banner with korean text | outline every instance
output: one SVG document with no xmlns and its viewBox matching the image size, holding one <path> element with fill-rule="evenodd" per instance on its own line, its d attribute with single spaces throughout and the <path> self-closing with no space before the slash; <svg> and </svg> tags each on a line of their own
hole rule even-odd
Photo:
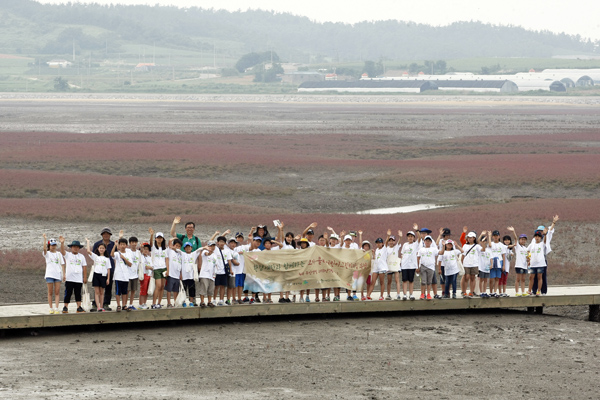
<svg viewBox="0 0 600 400">
<path fill-rule="evenodd" d="M 330 249 L 318 246 L 313 246 L 306 249 L 265 251 L 244 253 L 246 280 L 244 289 L 255 292 L 263 292 L 267 293 L 338 287 L 350 290 L 361 290 L 371 270 L 371 253 L 360 250 L 338 249 Z"/>
</svg>

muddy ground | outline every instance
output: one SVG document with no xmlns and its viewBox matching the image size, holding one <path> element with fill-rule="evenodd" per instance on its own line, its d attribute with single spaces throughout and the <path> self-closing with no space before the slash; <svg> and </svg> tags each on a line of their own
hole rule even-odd
<svg viewBox="0 0 600 400">
<path fill-rule="evenodd" d="M 225 322 L 117 329 L 104 328 L 96 331 L 37 331 L 35 336 L 12 336 L 2 339 L 0 363 L 0 397 L 15 399 L 46 398 L 74 399 L 78 398 L 217 399 L 280 399 L 284 398 L 395 399 L 399 398 L 474 399 L 534 398 L 539 399 L 597 399 L 600 372 L 598 324 L 551 315 L 536 315 L 513 311 L 483 313 L 383 315 L 370 317 L 294 319 Z"/>
</svg>

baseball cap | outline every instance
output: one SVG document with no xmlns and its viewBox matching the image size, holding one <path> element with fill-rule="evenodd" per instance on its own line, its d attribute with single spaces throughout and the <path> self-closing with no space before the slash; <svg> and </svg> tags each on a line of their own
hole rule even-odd
<svg viewBox="0 0 600 400">
<path fill-rule="evenodd" d="M 55 245 L 57 245 L 57 243 L 56 239 L 52 238 L 49 239 L 49 244 L 50 246 Z"/>
<path fill-rule="evenodd" d="M 448 228 L 444 228 L 442 234 L 445 235 L 451 235 L 451 230 Z"/>
<path fill-rule="evenodd" d="M 350 231 L 349 234 L 350 236 L 357 237 L 357 233 L 354 231 Z"/>
<path fill-rule="evenodd" d="M 307 240 L 309 239 L 303 238 L 298 242 L 301 243 L 307 243 L 305 244 L 310 245 L 310 242 Z"/>
<path fill-rule="evenodd" d="M 366 244 L 372 245 L 371 244 L 368 240 L 364 240 L 362 243 L 363 246 Z"/>
<path fill-rule="evenodd" d="M 383 239 L 380 237 L 376 239 L 375 242 L 376 243 L 383 243 Z"/>
<path fill-rule="evenodd" d="M 390 236 L 388 240 L 394 240 L 395 242 L 396 238 L 396 237 L 392 235 L 393 236 Z"/>
<path fill-rule="evenodd" d="M 492 236 L 500 236 L 500 232 L 498 230 L 494 230 L 492 233 Z"/>
<path fill-rule="evenodd" d="M 332 239 L 339 240 L 339 236 L 336 234 L 332 234 L 330 237 L 330 239 Z"/>
<path fill-rule="evenodd" d="M 522 234 L 518 237 L 521 238 L 528 238 L 526 234 Z"/>
<path fill-rule="evenodd" d="M 406 235 L 407 236 L 411 235 L 416 236 L 414 232 L 413 231 L 409 231 Z"/>
<path fill-rule="evenodd" d="M 157 234 L 156 232 L 156 238 L 161 237 L 164 239 L 164 236 L 162 232 L 158 232 Z"/>
<path fill-rule="evenodd" d="M 428 240 L 433 241 L 432 237 L 428 235 L 428 236 L 425 237 L 424 240 Z"/>
<path fill-rule="evenodd" d="M 538 236 L 543 237 L 543 231 L 539 230 L 537 230 L 534 232 L 534 236 Z"/>
<path fill-rule="evenodd" d="M 309 234 L 313 234 L 314 236 L 314 230 L 313 229 L 309 229 L 306 234 L 309 235 Z"/>
<path fill-rule="evenodd" d="M 259 236 L 254 236 L 253 239 L 255 241 L 262 241 L 262 238 Z"/>
<path fill-rule="evenodd" d="M 348 240 L 352 240 L 352 237 L 349 235 L 345 235 L 344 237 L 344 241 Z"/>
<path fill-rule="evenodd" d="M 446 241 L 446 244 L 453 244 L 454 242 L 454 241 L 450 239 Z"/>
<path fill-rule="evenodd" d="M 208 242 L 207 245 L 210 246 L 215 246 L 216 244 L 216 242 L 212 240 Z"/>
<path fill-rule="evenodd" d="M 228 243 L 234 242 L 237 243 L 237 241 L 233 238 L 229 240 Z"/>
<path fill-rule="evenodd" d="M 472 231 L 473 232 L 469 232 L 467 235 L 467 238 L 472 237 L 472 238 L 476 238 L 477 237 L 476 233 Z"/>
<path fill-rule="evenodd" d="M 433 232 L 429 229 L 427 228 L 423 228 L 418 232 L 425 233 L 429 234 Z"/>
<path fill-rule="evenodd" d="M 108 227 L 104 227 L 101 232 L 100 234 L 109 233 L 111 236 L 112 234 L 112 232 L 110 228 Z"/>
<path fill-rule="evenodd" d="M 188 246 L 193 247 L 191 243 L 190 242 L 186 242 L 183 247 L 185 250 L 185 246 L 186 247 Z"/>
<path fill-rule="evenodd" d="M 73 246 L 77 247 L 82 248 L 82 246 L 79 241 L 71 241 L 73 242 L 66 247 L 73 247 Z"/>
<path fill-rule="evenodd" d="M 244 234 L 242 232 L 238 232 L 235 234 L 235 238 L 242 237 L 244 237 Z"/>
<path fill-rule="evenodd" d="M 545 226 L 541 225 L 537 227 L 537 230 L 539 230 L 543 231 L 545 228 Z"/>
</svg>

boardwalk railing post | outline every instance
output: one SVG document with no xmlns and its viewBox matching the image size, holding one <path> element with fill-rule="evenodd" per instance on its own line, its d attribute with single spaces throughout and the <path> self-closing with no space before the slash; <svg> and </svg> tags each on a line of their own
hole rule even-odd
<svg viewBox="0 0 600 400">
<path fill-rule="evenodd" d="M 589 321 L 598 322 L 600 322 L 600 305 L 590 305 L 589 308 Z"/>
</svg>

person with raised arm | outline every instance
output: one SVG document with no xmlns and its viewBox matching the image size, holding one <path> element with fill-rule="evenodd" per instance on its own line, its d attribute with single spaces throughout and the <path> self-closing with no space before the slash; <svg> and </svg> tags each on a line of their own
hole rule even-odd
<svg viewBox="0 0 600 400">
<path fill-rule="evenodd" d="M 409 231 L 406 236 L 407 238 L 407 242 L 403 244 L 400 250 L 401 263 L 402 285 L 403 295 L 402 300 L 416 300 L 413 293 L 414 289 L 414 281 L 415 273 L 418 268 L 417 258 L 418 252 L 422 245 L 422 240 L 417 240 L 418 225 L 414 222 L 413 227 L 413 231 Z"/>
<path fill-rule="evenodd" d="M 177 225 L 181 222 L 181 217 L 176 216 L 173 221 L 170 232 L 171 237 L 179 239 L 183 243 L 190 243 L 192 246 L 192 253 L 202 247 L 201 241 L 198 237 L 194 235 L 195 231 L 195 223 L 190 221 L 185 223 L 184 227 L 185 227 L 186 234 L 180 234 L 176 233 L 176 229 Z"/>
<path fill-rule="evenodd" d="M 559 219 L 559 215 L 555 215 L 552 222 L 551 226 L 547 228 L 543 226 L 538 226 L 538 231 L 541 227 L 544 234 L 544 238 L 546 243 L 546 256 L 552 251 L 551 246 L 551 241 L 553 236 L 556 223 Z M 547 267 L 542 276 L 542 285 L 540 291 L 542 295 L 547 295 Z M 538 284 L 535 280 L 533 288 L 534 292 L 537 292 L 538 288 Z"/>
<path fill-rule="evenodd" d="M 58 237 L 61 244 L 60 251 L 64 258 L 65 264 L 63 267 L 63 280 L 65 283 L 65 294 L 63 302 L 64 304 L 62 313 L 69 313 L 68 309 L 71 299 L 74 293 L 77 306 L 76 313 L 83 313 L 86 311 L 81 307 L 82 297 L 81 292 L 83 285 L 87 283 L 87 263 L 84 255 L 79 253 L 82 246 L 79 241 L 74 241 L 68 246 L 70 251 L 66 253 L 65 246 L 65 238 L 62 236 Z"/>
<path fill-rule="evenodd" d="M 528 268 L 527 255 L 528 254 L 527 247 L 527 234 L 522 234 L 517 236 L 514 226 L 510 226 L 506 229 L 511 232 L 512 232 L 515 240 L 515 245 L 514 249 L 515 253 L 515 272 L 516 276 L 515 281 L 515 288 L 516 296 L 526 296 L 528 295 L 525 290 L 525 282 Z"/>
<path fill-rule="evenodd" d="M 106 257 L 110 260 L 110 276 L 113 277 L 115 270 L 115 264 L 114 260 L 110 255 L 115 245 L 115 241 L 111 241 L 112 232 L 109 227 L 104 227 L 101 231 L 101 235 L 102 239 L 98 241 L 93 244 L 92 250 L 94 253 L 98 249 L 101 244 L 105 246 L 105 253 L 102 255 Z M 104 291 L 104 298 L 102 304 L 93 304 L 93 306 L 102 308 L 106 311 L 111 311 L 110 305 L 112 298 L 112 291 L 113 283 L 112 278 L 107 285 Z"/>
<path fill-rule="evenodd" d="M 93 271 L 92 286 L 94 289 L 95 304 L 102 304 L 104 297 L 104 290 L 110 281 L 111 265 L 109 257 L 104 256 L 106 249 L 104 243 L 100 244 L 96 250 L 92 251 L 90 247 L 90 240 L 86 238 L 86 250 L 93 262 Z M 97 311 L 100 312 L 105 312 L 104 308 L 91 307 L 90 311 L 93 312 Z"/>
<path fill-rule="evenodd" d="M 43 234 L 43 255 L 46 263 L 45 278 L 47 286 L 48 302 L 50 309 L 50 314 L 59 314 L 60 289 L 63 275 L 62 266 L 65 264 L 64 259 L 61 253 L 57 251 L 57 241 L 53 239 L 48 240 L 46 234 Z M 53 308 L 52 298 L 54 294 L 55 306 Z"/>
<path fill-rule="evenodd" d="M 166 276 L 167 267 L 169 262 L 166 241 L 162 232 L 157 232 L 155 238 L 155 231 L 151 228 L 149 228 L 150 238 L 149 242 L 152 246 L 151 252 L 153 268 L 153 275 L 155 282 L 155 287 L 151 309 L 158 309 L 163 308 L 161 304 L 166 280 Z"/>
</svg>

